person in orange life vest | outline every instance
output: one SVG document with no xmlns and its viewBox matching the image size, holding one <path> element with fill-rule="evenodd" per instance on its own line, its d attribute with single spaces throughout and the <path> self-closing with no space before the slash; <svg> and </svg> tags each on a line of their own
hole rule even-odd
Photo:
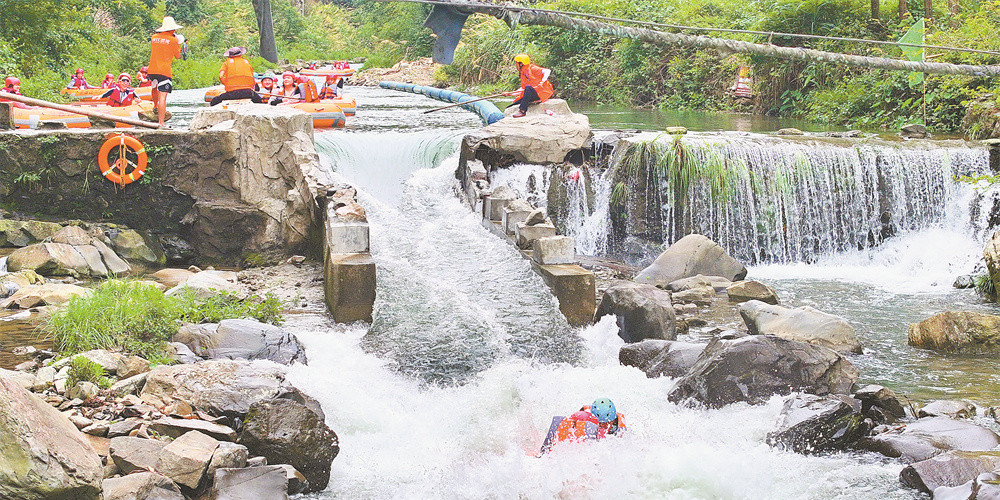
<svg viewBox="0 0 1000 500">
<path fill-rule="evenodd" d="M 119 75 L 117 87 L 111 89 L 101 95 L 101 98 L 106 98 L 108 106 L 115 107 L 122 107 L 132 105 L 133 101 L 142 100 L 136 94 L 131 86 L 131 76 L 124 72 Z"/>
<path fill-rule="evenodd" d="M 546 101 L 555 93 L 549 78 L 551 70 L 532 64 L 528 55 L 523 53 L 515 56 L 514 60 L 520 75 L 521 87 L 518 91 L 503 93 L 507 96 L 517 96 L 512 105 L 518 105 L 520 109 L 511 116 L 516 118 L 525 116 L 529 104 Z"/>
<path fill-rule="evenodd" d="M 153 85 L 148 75 L 148 66 L 144 66 L 139 69 L 137 76 L 138 87 L 149 87 Z"/>
<path fill-rule="evenodd" d="M 254 90 L 261 96 L 263 102 L 270 103 L 271 100 L 276 97 L 277 92 L 274 86 L 275 76 L 268 70 L 261 78 Z"/>
<path fill-rule="evenodd" d="M 161 25 L 151 37 L 151 53 L 148 65 L 148 74 L 152 88 L 152 99 L 157 110 L 158 122 L 162 127 L 165 120 L 165 103 L 167 95 L 172 91 L 172 60 L 181 58 L 181 52 L 180 41 L 174 31 L 183 28 L 170 16 L 165 16 Z"/>
<path fill-rule="evenodd" d="M 15 77 L 7 77 L 4 82 L 4 86 L 1 90 L 4 92 L 17 95 L 22 95 L 20 88 L 21 83 L 19 79 Z M 2 98 L 0 98 L 0 102 L 11 102 L 14 107 L 25 109 L 34 109 L 38 107 L 32 106 Z"/>
<path fill-rule="evenodd" d="M 115 82 L 114 75 L 110 73 L 107 73 L 100 87 L 100 88 L 105 89 L 109 89 L 115 87 Z"/>
<path fill-rule="evenodd" d="M 580 410 L 568 417 L 558 416 L 554 417 L 539 454 L 547 453 L 557 442 L 577 442 L 591 440 L 599 440 L 609 436 L 620 436 L 625 430 L 623 415 L 617 412 L 612 401 L 606 398 L 596 399 L 591 406 L 583 406 Z"/>
<path fill-rule="evenodd" d="M 327 75 L 322 89 L 320 90 L 319 95 L 321 99 L 333 99 L 340 96 L 345 83 L 344 79 L 338 75 Z"/>
<path fill-rule="evenodd" d="M 243 57 L 247 50 L 242 47 L 232 47 L 225 52 L 223 56 L 227 58 L 220 69 L 219 78 L 225 87 L 225 91 L 211 100 L 210 105 L 214 106 L 226 100 L 250 99 L 253 103 L 262 103 L 262 98 L 253 90 L 256 83 L 253 70 L 249 61 Z"/>
<path fill-rule="evenodd" d="M 66 88 L 69 89 L 85 89 L 98 88 L 88 84 L 85 78 L 83 69 L 79 68 L 72 77 Z"/>
<path fill-rule="evenodd" d="M 283 102 L 283 98 L 293 97 L 298 95 L 299 89 L 295 81 L 295 74 L 290 71 L 285 71 L 282 75 L 282 81 L 280 86 L 276 88 L 276 95 L 278 96 L 273 98 L 270 103 L 272 105 L 276 105 Z M 294 102 L 298 102 L 298 100 L 293 100 Z"/>
<path fill-rule="evenodd" d="M 313 70 L 319 69 L 318 68 L 318 62 L 314 61 L 309 64 L 308 69 Z"/>
</svg>

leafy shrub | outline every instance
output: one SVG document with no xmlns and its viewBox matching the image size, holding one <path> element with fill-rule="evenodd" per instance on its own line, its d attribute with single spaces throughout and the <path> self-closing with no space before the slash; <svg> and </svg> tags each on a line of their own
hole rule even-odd
<svg viewBox="0 0 1000 500">
<path fill-rule="evenodd" d="M 68 375 L 67 387 L 74 387 L 77 383 L 85 381 L 94 383 L 102 388 L 106 388 L 110 387 L 112 383 L 110 378 L 106 376 L 105 372 L 102 366 L 82 356 L 78 356 L 70 360 Z"/>
</svg>

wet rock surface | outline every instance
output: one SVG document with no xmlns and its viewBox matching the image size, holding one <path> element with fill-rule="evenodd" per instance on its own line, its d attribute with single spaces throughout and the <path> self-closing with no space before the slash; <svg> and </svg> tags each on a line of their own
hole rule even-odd
<svg viewBox="0 0 1000 500">
<path fill-rule="evenodd" d="M 829 450 L 843 450 L 849 448 L 865 435 L 869 428 L 861 412 L 862 408 L 861 402 L 848 396 L 840 395 L 817 396 L 810 394 L 799 394 L 786 399 L 776 430 L 767 436 L 767 442 L 773 446 L 779 446 L 800 453 L 816 453 Z"/>
<path fill-rule="evenodd" d="M 614 315 L 619 329 L 619 335 L 627 344 L 649 339 L 675 340 L 677 334 L 675 313 L 672 306 L 670 294 L 653 286 L 624 281 L 618 281 L 612 283 L 603 293 L 594 318 L 595 323 L 606 315 Z"/>
<path fill-rule="evenodd" d="M 920 322 L 909 325 L 908 342 L 911 346 L 945 352 L 1000 353 L 1000 316 L 968 311 L 949 311 L 937 314 Z"/>
<path fill-rule="evenodd" d="M 645 340 L 641 342 L 624 346 L 620 349 L 619 356 L 620 363 L 625 366 L 633 366 L 643 371 L 647 377 L 652 378 L 663 376 L 672 377 L 680 377 L 687 373 L 700 357 L 701 353 L 705 350 L 706 344 L 661 340 Z"/>
<path fill-rule="evenodd" d="M 862 448 L 878 452 L 890 457 L 898 457 L 906 463 L 910 463 L 922 461 L 950 450 L 971 451 L 988 451 L 1000 445 L 1000 436 L 990 430 L 967 421 L 953 419 L 946 417 L 927 417 L 908 424 L 903 429 L 896 429 L 862 440 L 859 444 Z"/>
<path fill-rule="evenodd" d="M 719 245 L 705 236 L 691 233 L 674 243 L 665 251 L 657 257 L 651 265 L 644 269 L 635 277 L 635 281 L 663 287 L 677 280 L 701 274 L 707 276 L 720 276 L 730 280 L 742 280 L 747 274 L 745 266 L 733 258 Z"/>
<path fill-rule="evenodd" d="M 808 306 L 792 309 L 755 300 L 751 300 L 740 305 L 739 310 L 751 335 L 772 335 L 789 340 L 796 340 L 826 347 L 842 353 L 861 353 L 861 345 L 852 326 L 844 319 L 834 315 L 828 314 Z"/>
</svg>

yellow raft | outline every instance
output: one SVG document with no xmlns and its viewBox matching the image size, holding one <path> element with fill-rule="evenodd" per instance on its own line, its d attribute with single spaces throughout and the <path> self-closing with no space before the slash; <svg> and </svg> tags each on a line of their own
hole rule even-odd
<svg viewBox="0 0 1000 500">
<path fill-rule="evenodd" d="M 36 128 L 43 122 L 53 122 L 62 123 L 71 128 L 87 128 L 91 126 L 90 118 L 84 115 L 41 107 L 32 107 L 26 108 L 12 107 L 13 120 L 15 127 L 23 129 Z M 113 107 L 102 104 L 86 104 L 87 108 L 111 115 L 136 119 L 141 119 L 140 112 L 151 112 L 155 105 L 150 101 L 139 101 L 129 106 L 121 107 Z M 116 123 L 117 128 L 131 128 L 130 125 Z M 80 106 L 85 106 L 81 102 Z"/>
<path fill-rule="evenodd" d="M 68 95 L 80 101 L 106 102 L 107 98 L 103 99 L 100 96 L 111 89 L 96 88 L 92 89 L 69 89 L 65 88 L 60 91 L 61 94 Z M 146 87 L 132 87 L 137 96 L 146 101 L 152 101 L 152 86 Z"/>
</svg>

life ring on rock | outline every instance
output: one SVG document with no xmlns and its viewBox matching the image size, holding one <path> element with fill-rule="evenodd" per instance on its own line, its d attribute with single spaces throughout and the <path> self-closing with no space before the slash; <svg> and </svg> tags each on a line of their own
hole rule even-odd
<svg viewBox="0 0 1000 500">
<path fill-rule="evenodd" d="M 142 143 L 134 137 L 124 134 L 116 133 L 109 136 L 100 149 L 98 157 L 98 164 L 100 172 L 105 178 L 114 183 L 123 186 L 129 184 L 142 177 L 147 166 L 147 154 Z"/>
</svg>

